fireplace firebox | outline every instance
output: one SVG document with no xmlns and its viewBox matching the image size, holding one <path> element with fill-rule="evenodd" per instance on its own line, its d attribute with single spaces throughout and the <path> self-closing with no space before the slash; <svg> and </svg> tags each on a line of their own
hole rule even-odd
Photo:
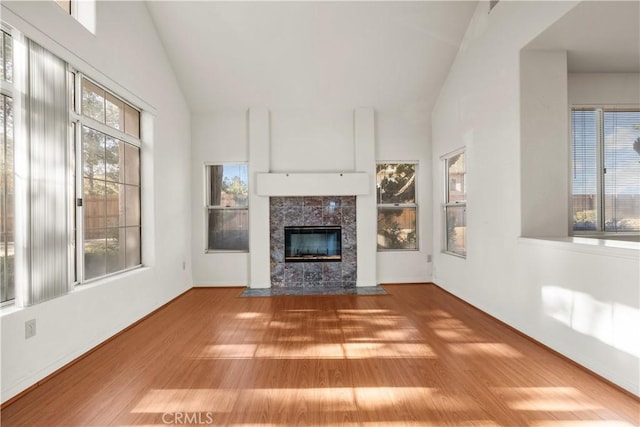
<svg viewBox="0 0 640 427">
<path fill-rule="evenodd" d="M 341 241 L 342 239 L 340 226 L 296 226 L 294 227 L 285 227 L 285 262 L 340 262 L 342 258 L 341 255 Z"/>
</svg>

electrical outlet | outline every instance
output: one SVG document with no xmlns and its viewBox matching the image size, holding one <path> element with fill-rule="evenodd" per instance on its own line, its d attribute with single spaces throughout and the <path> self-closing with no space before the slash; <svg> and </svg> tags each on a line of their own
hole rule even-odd
<svg viewBox="0 0 640 427">
<path fill-rule="evenodd" d="M 432 262 L 432 256 L 433 255 L 429 254 L 427 256 L 427 262 L 430 263 Z"/>
<path fill-rule="evenodd" d="M 182 269 L 185 270 L 186 270 L 186 261 L 183 261 L 182 264 Z"/>
<path fill-rule="evenodd" d="M 28 339 L 36 335 L 36 319 L 32 319 L 25 322 L 25 339 Z"/>
</svg>

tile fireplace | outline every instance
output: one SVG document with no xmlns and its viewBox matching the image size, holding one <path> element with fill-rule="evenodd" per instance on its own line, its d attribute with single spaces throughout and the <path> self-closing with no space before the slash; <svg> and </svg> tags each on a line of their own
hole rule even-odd
<svg viewBox="0 0 640 427">
<path fill-rule="evenodd" d="M 357 259 L 356 254 L 356 196 L 326 196 L 322 197 L 270 197 L 270 262 L 272 287 L 310 288 L 318 289 L 325 288 L 350 288 L 356 286 Z"/>
</svg>

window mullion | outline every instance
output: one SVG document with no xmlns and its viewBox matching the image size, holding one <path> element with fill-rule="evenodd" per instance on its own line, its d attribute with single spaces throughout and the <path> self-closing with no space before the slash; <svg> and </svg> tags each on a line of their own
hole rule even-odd
<svg viewBox="0 0 640 427">
<path fill-rule="evenodd" d="M 102 133 L 110 137 L 118 139 L 140 148 L 141 144 L 140 140 L 137 139 L 117 130 L 92 118 L 82 115 L 80 119 L 83 125 L 93 129 Z"/>
<path fill-rule="evenodd" d="M 75 170 L 76 184 L 76 235 L 76 283 L 82 283 L 84 276 L 84 244 L 85 240 L 84 229 L 84 203 L 77 203 L 78 200 L 84 200 L 83 166 L 82 149 L 82 128 L 80 120 L 75 120 L 74 134 L 76 168 Z M 76 89 L 78 88 L 76 83 Z M 76 91 L 76 97 L 78 92 Z"/>
<path fill-rule="evenodd" d="M 605 170 L 604 147 L 604 109 L 598 109 L 597 120 L 597 145 L 596 160 L 598 167 L 597 184 L 597 229 L 603 233 L 605 230 L 605 224 L 604 220 L 605 216 Z"/>
<path fill-rule="evenodd" d="M 419 205 L 416 203 L 378 203 L 378 207 L 383 208 L 414 208 Z"/>
</svg>

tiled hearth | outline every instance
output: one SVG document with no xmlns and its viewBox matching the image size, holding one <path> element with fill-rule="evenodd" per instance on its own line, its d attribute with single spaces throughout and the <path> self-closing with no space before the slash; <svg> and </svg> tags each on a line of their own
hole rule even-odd
<svg viewBox="0 0 640 427">
<path fill-rule="evenodd" d="M 271 288 L 333 289 L 331 288 L 355 288 L 357 267 L 356 252 L 356 196 L 327 196 L 325 197 L 270 197 L 270 236 Z M 342 262 L 305 262 L 285 263 L 284 257 L 285 243 L 284 226 L 328 226 L 337 225 L 342 226 Z"/>
</svg>

